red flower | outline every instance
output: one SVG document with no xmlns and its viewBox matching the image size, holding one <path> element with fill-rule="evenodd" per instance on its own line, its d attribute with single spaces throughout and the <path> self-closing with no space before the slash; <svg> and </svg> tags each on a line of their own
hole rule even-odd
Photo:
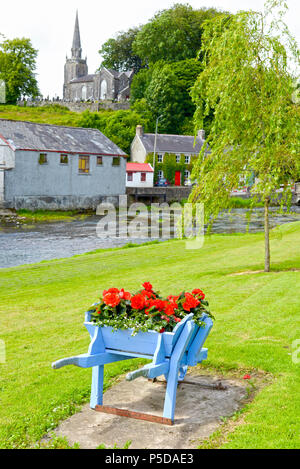
<svg viewBox="0 0 300 469">
<path fill-rule="evenodd" d="M 163 328 L 158 332 L 163 333 L 165 332 L 165 328 Z"/>
<path fill-rule="evenodd" d="M 153 288 L 151 284 L 152 283 L 146 282 L 142 285 L 146 291 L 152 292 Z"/>
<path fill-rule="evenodd" d="M 133 297 L 132 297 L 131 301 L 131 305 L 133 309 L 142 310 L 146 305 L 146 301 L 145 297 L 141 294 L 138 294 Z"/>
<path fill-rule="evenodd" d="M 119 294 L 120 298 L 126 300 L 130 300 L 131 298 L 131 294 L 129 292 L 125 292 L 124 289 L 121 289 Z"/>
<path fill-rule="evenodd" d="M 120 303 L 120 299 L 119 294 L 111 292 L 113 293 L 106 293 L 103 298 L 104 303 L 108 305 L 108 306 L 115 307 Z"/>
<path fill-rule="evenodd" d="M 194 289 L 192 292 L 192 294 L 198 297 L 203 300 L 204 298 L 205 300 L 205 295 L 203 291 L 200 289 Z"/>
<path fill-rule="evenodd" d="M 150 291 L 144 290 L 140 292 L 142 293 L 141 294 L 146 297 L 148 298 L 152 298 L 153 297 L 153 293 Z"/>
<path fill-rule="evenodd" d="M 251 378 L 252 377 L 248 374 L 247 374 L 242 378 L 245 380 L 250 380 Z"/>
<path fill-rule="evenodd" d="M 108 293 L 120 294 L 119 293 L 119 289 L 115 288 L 111 288 L 107 290 L 104 290 L 103 293 L 103 297 Z"/>
<path fill-rule="evenodd" d="M 185 296 L 186 300 L 184 304 L 183 303 L 183 308 L 185 311 L 189 311 L 194 308 L 195 308 L 199 305 L 200 301 L 193 296 L 193 295 L 189 293 L 185 293 Z"/>
<path fill-rule="evenodd" d="M 166 302 L 161 300 L 155 300 L 151 301 L 152 306 L 154 306 L 158 309 L 156 310 L 163 311 L 165 308 Z"/>
<path fill-rule="evenodd" d="M 173 304 L 168 304 L 168 302 L 165 306 L 164 312 L 168 315 L 171 316 L 175 314 L 174 308 L 175 310 L 175 305 Z"/>
</svg>

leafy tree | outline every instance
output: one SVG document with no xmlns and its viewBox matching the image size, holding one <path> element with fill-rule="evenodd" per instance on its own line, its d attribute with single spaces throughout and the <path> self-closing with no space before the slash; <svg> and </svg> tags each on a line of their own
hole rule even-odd
<svg viewBox="0 0 300 469">
<path fill-rule="evenodd" d="M 123 150 L 125 153 L 130 154 L 130 146 L 136 132 L 136 126 L 140 124 L 144 126 L 147 132 L 149 127 L 149 123 L 147 119 L 134 110 L 121 110 L 117 111 L 105 111 L 97 113 L 96 112 L 84 111 L 78 124 L 79 127 L 96 128 L 102 132 Z"/>
<path fill-rule="evenodd" d="M 217 10 L 213 8 L 207 9 L 206 7 L 195 11 L 189 4 L 175 4 L 172 8 L 160 11 L 145 25 L 141 29 L 137 34 L 133 44 L 133 52 L 140 57 L 144 64 L 148 64 L 163 60 L 171 62 L 183 60 L 196 57 L 197 53 L 201 46 L 201 40 L 204 21 L 210 19 L 219 14 Z"/>
<path fill-rule="evenodd" d="M 190 95 L 190 91 L 202 69 L 202 64 L 195 59 L 190 59 L 166 65 L 162 62 L 156 63 L 153 70 L 150 83 L 146 89 L 145 96 L 148 107 L 152 114 L 154 120 L 161 115 L 160 124 L 160 131 L 173 134 L 180 133 L 185 129 L 190 131 L 192 127 L 187 124 L 187 121 L 192 122 L 192 118 L 195 111 L 195 107 Z"/>
<path fill-rule="evenodd" d="M 139 73 L 135 74 L 134 76 L 131 84 L 130 99 L 131 104 L 134 104 L 137 100 L 141 100 L 145 97 L 146 91 L 151 82 L 153 71 L 153 67 L 149 67 L 151 68 L 145 68 L 140 70 Z"/>
<path fill-rule="evenodd" d="M 206 156 L 204 147 L 192 174 L 197 184 L 191 196 L 191 201 L 205 203 L 206 221 L 212 221 L 222 208 L 229 207 L 230 192 L 239 185 L 240 178 L 252 172 L 258 177 L 251 191 L 256 194 L 264 201 L 265 211 L 265 271 L 270 271 L 269 210 L 270 200 L 278 196 L 275 191 L 284 183 L 282 206 L 291 200 L 291 190 L 288 184 L 299 177 L 300 123 L 299 104 L 293 103 L 294 82 L 295 78 L 288 65 L 288 57 L 293 56 L 298 66 L 299 54 L 296 44 L 283 21 L 286 7 L 281 0 L 274 0 L 266 2 L 264 13 L 251 12 L 240 12 L 231 18 L 225 30 L 220 33 L 221 17 L 207 24 L 203 38 L 204 69 L 193 88 L 193 97 L 197 107 L 195 122 L 200 129 L 205 118 L 213 107 L 215 114 L 207 144 L 211 150 Z"/>
<path fill-rule="evenodd" d="M 37 50 L 33 48 L 30 39 L 23 38 L 21 39 L 17 38 L 12 40 L 3 40 L 0 44 L 0 78 L 5 81 L 6 87 L 6 102 L 13 104 L 23 96 L 36 98 L 39 94 L 39 90 L 35 74 L 36 64 Z"/>
<path fill-rule="evenodd" d="M 119 71 L 124 71 L 133 69 L 136 73 L 140 70 L 141 66 L 141 60 L 138 55 L 135 54 L 132 49 L 132 45 L 140 28 L 131 28 L 125 32 L 119 32 L 115 38 L 111 38 L 103 44 L 99 52 L 103 58 L 101 65 L 107 68 L 113 69 Z"/>
</svg>

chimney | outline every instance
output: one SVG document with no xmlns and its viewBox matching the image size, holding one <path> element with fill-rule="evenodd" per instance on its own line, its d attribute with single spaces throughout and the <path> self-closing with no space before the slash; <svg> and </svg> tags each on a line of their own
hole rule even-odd
<svg viewBox="0 0 300 469">
<path fill-rule="evenodd" d="M 203 130 L 198 130 L 198 137 L 202 139 L 204 142 L 205 138 L 205 130 L 201 129 Z"/>
<path fill-rule="evenodd" d="M 140 137 L 143 136 L 144 132 L 143 126 L 141 125 L 137 125 L 136 130 L 136 135 Z"/>
</svg>

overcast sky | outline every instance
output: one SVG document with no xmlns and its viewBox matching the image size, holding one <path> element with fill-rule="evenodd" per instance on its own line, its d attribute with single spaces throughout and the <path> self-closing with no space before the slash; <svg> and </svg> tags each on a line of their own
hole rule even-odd
<svg viewBox="0 0 300 469">
<path fill-rule="evenodd" d="M 101 59 L 98 51 L 103 43 L 119 31 L 123 31 L 131 27 L 146 23 L 157 11 L 171 7 L 175 3 L 189 3 L 193 8 L 213 7 L 234 12 L 244 9 L 263 10 L 264 0 L 171 0 L 116 0 L 112 1 L 78 0 L 53 0 L 49 1 L 37 0 L 10 0 L 5 2 L 1 0 L 0 15 L 0 32 L 10 39 L 17 37 L 25 37 L 30 38 L 35 48 L 39 50 L 37 73 L 40 89 L 44 96 L 62 96 L 64 66 L 66 54 L 70 56 L 76 11 L 78 7 L 83 56 L 87 55 L 89 69 L 89 73 L 94 73 L 100 64 Z M 300 0 L 287 0 L 289 7 L 289 12 L 286 19 L 290 29 L 300 45 Z"/>
</svg>

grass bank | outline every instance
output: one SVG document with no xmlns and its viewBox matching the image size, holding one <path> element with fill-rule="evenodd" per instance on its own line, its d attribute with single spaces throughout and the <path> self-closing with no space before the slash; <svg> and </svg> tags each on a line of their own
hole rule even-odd
<svg viewBox="0 0 300 469">
<path fill-rule="evenodd" d="M 234 272 L 263 270 L 264 234 L 226 235 L 215 235 L 207 237 L 203 248 L 197 251 L 186 250 L 184 241 L 174 241 L 120 250 L 103 251 L 71 258 L 0 270 L 0 338 L 6 345 L 6 363 L 0 365 L 0 448 L 28 447 L 57 425 L 58 421 L 73 413 L 78 406 L 89 399 L 91 376 L 90 370 L 68 367 L 55 371 L 51 369 L 51 362 L 64 357 L 87 352 L 89 336 L 82 325 L 84 312 L 99 296 L 104 287 L 114 286 L 137 290 L 143 281 L 149 281 L 164 294 L 200 287 L 206 292 L 216 321 L 207 343 L 210 355 L 207 365 L 223 371 L 234 370 L 239 376 L 259 370 L 271 373 L 274 378 L 271 385 L 264 388 L 247 407 L 243 415 L 243 422 L 227 435 L 220 445 L 227 448 L 300 448 L 299 403 L 300 365 L 292 362 L 292 343 L 299 338 L 299 320 L 300 300 L 299 296 L 300 272 L 287 270 L 300 267 L 300 222 L 278 227 L 271 235 L 272 261 L 273 272 L 232 276 Z M 105 367 L 105 384 L 106 388 L 121 373 L 135 365 L 130 361 Z"/>
<path fill-rule="evenodd" d="M 42 210 L 32 211 L 23 209 L 16 211 L 17 215 L 26 221 L 31 222 L 44 222 L 67 221 L 71 221 L 79 218 L 84 218 L 89 215 L 94 214 L 94 212 L 87 212 L 85 213 L 77 211 L 58 211 Z"/>
</svg>

